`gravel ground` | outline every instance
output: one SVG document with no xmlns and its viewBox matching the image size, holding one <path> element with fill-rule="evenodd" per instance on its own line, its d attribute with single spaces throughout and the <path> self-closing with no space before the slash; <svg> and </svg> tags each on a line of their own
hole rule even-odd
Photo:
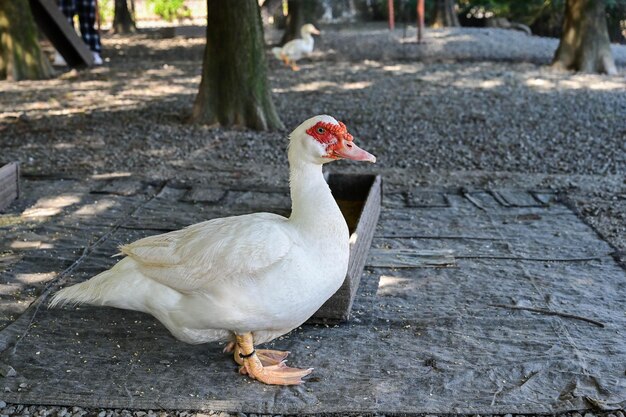
<svg viewBox="0 0 626 417">
<path fill-rule="evenodd" d="M 51 407 L 45 408 L 34 406 L 20 406 L 10 405 L 0 410 L 1 415 L 15 416 L 50 417 L 147 417 L 168 417 L 172 416 L 181 417 L 268 417 L 272 415 L 237 413 L 239 414 L 230 414 L 222 412 L 199 411 L 167 411 L 163 410 L 155 411 L 151 410 L 141 411 L 121 409 L 112 410 L 86 409 L 78 407 Z M 582 414 L 577 412 L 559 414 L 560 417 L 624 417 L 624 413 L 620 410 L 609 412 L 586 412 Z M 475 417 L 496 417 L 491 415 L 476 415 Z M 513 417 L 513 414 L 506 414 L 501 417 Z M 422 417 L 440 417 L 435 415 L 425 415 Z M 360 415 L 345 415 L 353 417 L 363 417 Z M 385 415 L 379 414 L 375 417 L 385 417 Z M 531 417 L 529 416 L 515 415 L 518 417 Z"/>
<path fill-rule="evenodd" d="M 296 74 L 268 56 L 275 103 L 287 129 L 279 132 L 255 132 L 242 129 L 224 129 L 190 125 L 185 122 L 200 82 L 203 39 L 159 39 L 153 32 L 129 37 L 104 37 L 106 66 L 81 72 L 64 72 L 56 79 L 38 82 L 0 83 L 0 137 L 2 148 L 0 163 L 19 160 L 26 176 L 56 175 L 78 177 L 126 171 L 138 176 L 211 181 L 201 174 L 206 167 L 247 170 L 259 181 L 283 183 L 287 180 L 286 134 L 303 120 L 315 114 L 328 113 L 345 122 L 360 144 L 380 158 L 374 169 L 383 174 L 388 188 L 410 191 L 413 187 L 520 188 L 542 188 L 560 191 L 564 199 L 617 250 L 616 258 L 625 260 L 626 240 L 626 46 L 612 47 L 621 74 L 614 77 L 553 72 L 547 67 L 558 41 L 499 29 L 464 29 L 428 31 L 425 46 L 413 43 L 414 30 L 408 28 L 406 40 L 401 29 L 392 34 L 378 27 L 326 29 L 313 57 L 301 63 L 302 70 Z M 7 405 L 0 408 L 0 415 L 126 415 L 143 416 L 162 413 Z M 341 168 L 352 172 L 371 168 L 340 162 Z M 619 413 L 595 415 L 625 417 Z M 275 39 L 276 33 L 270 32 L 267 39 Z"/>
</svg>

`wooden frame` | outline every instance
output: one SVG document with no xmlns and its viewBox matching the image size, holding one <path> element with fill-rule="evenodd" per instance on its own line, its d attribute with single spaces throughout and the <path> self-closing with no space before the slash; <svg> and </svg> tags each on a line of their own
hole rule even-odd
<svg viewBox="0 0 626 417">
<path fill-rule="evenodd" d="M 379 175 L 363 174 L 329 174 L 327 180 L 332 192 L 346 218 L 350 232 L 350 258 L 345 281 L 338 291 L 321 307 L 309 321 L 313 323 L 335 323 L 349 320 L 353 301 L 357 291 L 381 210 L 382 194 L 382 179 Z"/>
<path fill-rule="evenodd" d="M 15 162 L 4 165 L 4 166 L 0 168 L 0 210 L 2 210 L 19 197 L 20 192 L 19 181 L 19 164 Z"/>
<path fill-rule="evenodd" d="M 78 35 L 53 0 L 29 0 L 29 2 L 33 16 L 38 26 L 71 68 L 83 68 L 93 66 L 93 55 L 90 50 Z"/>
</svg>

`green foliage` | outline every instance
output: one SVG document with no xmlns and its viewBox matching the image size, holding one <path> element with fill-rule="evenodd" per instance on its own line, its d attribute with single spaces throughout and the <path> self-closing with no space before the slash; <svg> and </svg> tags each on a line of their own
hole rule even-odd
<svg viewBox="0 0 626 417">
<path fill-rule="evenodd" d="M 106 22 L 112 22 L 114 17 L 114 0 L 98 0 L 98 11 L 100 16 L 100 20 L 103 24 Z"/>
<path fill-rule="evenodd" d="M 167 21 L 170 22 L 176 18 L 182 18 L 191 16 L 191 12 L 185 5 L 185 0 L 148 0 L 148 3 L 153 6 L 153 11 L 158 15 Z"/>
</svg>

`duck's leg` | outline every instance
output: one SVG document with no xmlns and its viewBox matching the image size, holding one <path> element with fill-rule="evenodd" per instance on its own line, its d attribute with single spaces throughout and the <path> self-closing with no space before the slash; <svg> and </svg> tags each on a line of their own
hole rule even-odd
<svg viewBox="0 0 626 417">
<path fill-rule="evenodd" d="M 236 335 L 237 344 L 240 351 L 239 356 L 243 361 L 243 368 L 250 377 L 266 384 L 279 385 L 297 385 L 303 383 L 302 378 L 311 373 L 313 368 L 306 369 L 290 368 L 282 362 L 274 365 L 264 366 L 258 356 L 254 349 L 252 333 L 246 333 L 241 335 Z"/>
<path fill-rule="evenodd" d="M 256 353 L 263 366 L 277 365 L 285 360 L 290 353 L 289 351 L 285 351 L 264 349 L 257 349 Z M 230 342 L 225 346 L 224 351 L 226 353 L 233 353 L 234 360 L 241 366 L 245 365 L 244 364 L 240 356 L 241 350 L 236 342 Z"/>
<path fill-rule="evenodd" d="M 294 71 L 299 71 L 300 69 L 301 68 L 296 65 L 295 61 L 289 59 L 286 55 L 282 55 L 283 59 L 283 62 L 288 66 Z"/>
</svg>

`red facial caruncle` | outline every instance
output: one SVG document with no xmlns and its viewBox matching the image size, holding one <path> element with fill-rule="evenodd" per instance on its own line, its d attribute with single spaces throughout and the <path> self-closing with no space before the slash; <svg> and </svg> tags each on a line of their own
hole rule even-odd
<svg viewBox="0 0 626 417">
<path fill-rule="evenodd" d="M 347 130 L 346 126 L 341 121 L 338 125 L 328 122 L 318 122 L 306 131 L 306 133 L 315 138 L 317 141 L 326 146 L 327 152 L 328 150 L 326 157 L 333 159 L 339 159 L 340 157 L 336 151 L 337 151 L 345 146 L 349 147 L 353 145 L 344 142 L 353 142 L 353 137 Z"/>
<path fill-rule="evenodd" d="M 306 131 L 306 133 L 320 143 L 325 146 L 326 154 L 322 157 L 332 159 L 341 159 L 343 158 L 358 161 L 367 161 L 372 163 L 376 161 L 376 157 L 368 152 L 358 147 L 353 141 L 352 135 L 348 133 L 345 125 L 341 121 L 337 124 L 325 122 L 318 122 Z"/>
</svg>

